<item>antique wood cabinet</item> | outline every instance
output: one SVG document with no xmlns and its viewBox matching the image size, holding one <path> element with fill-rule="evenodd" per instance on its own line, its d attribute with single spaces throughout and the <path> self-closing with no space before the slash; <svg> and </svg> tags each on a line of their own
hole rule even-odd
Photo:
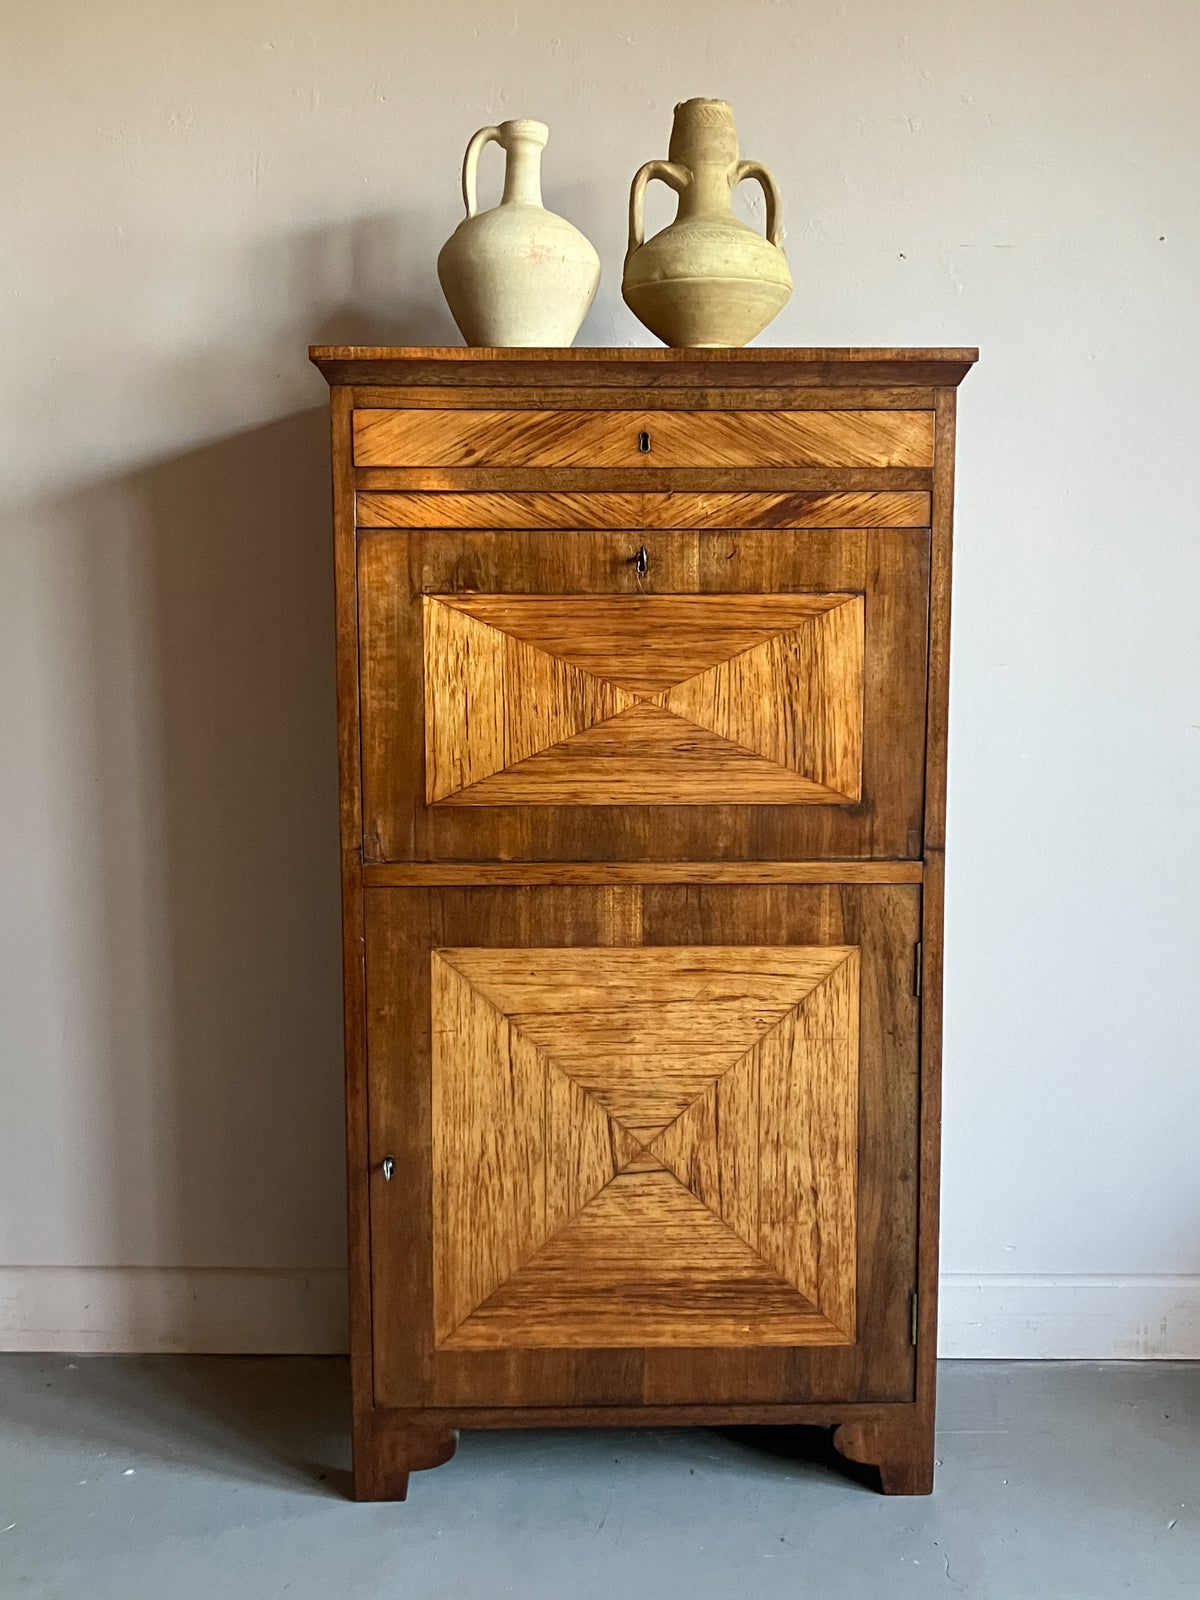
<svg viewBox="0 0 1200 1600">
<path fill-rule="evenodd" d="M 843 1455 L 878 1467 L 885 1492 L 922 1493 L 932 1488 L 936 1301 L 941 930 L 955 389 L 976 357 L 972 350 L 531 350 L 314 348 L 332 390 L 355 1476 L 359 1498 L 403 1498 L 409 1472 L 447 1459 L 459 1427 L 801 1422 L 829 1426 Z"/>
</svg>

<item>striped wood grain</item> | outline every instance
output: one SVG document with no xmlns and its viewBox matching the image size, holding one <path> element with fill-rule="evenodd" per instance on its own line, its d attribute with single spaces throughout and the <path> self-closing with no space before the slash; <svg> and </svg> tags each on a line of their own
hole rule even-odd
<svg viewBox="0 0 1200 1600">
<path fill-rule="evenodd" d="M 755 802 L 829 804 L 857 800 L 861 792 L 864 611 L 861 595 L 552 596 L 426 596 L 425 607 L 426 800 L 462 805 Z"/>
<path fill-rule="evenodd" d="M 516 637 L 475 620 L 466 609 L 425 598 L 426 677 L 427 797 L 431 803 L 471 786 L 637 704 L 634 695 Z"/>
<path fill-rule="evenodd" d="M 887 860 L 872 861 L 832 859 L 819 861 L 651 861 L 565 862 L 427 861 L 368 864 L 361 870 L 365 887 L 568 885 L 711 884 L 921 884 L 925 870 L 921 861 Z"/>
<path fill-rule="evenodd" d="M 921 531 L 876 529 L 701 532 L 516 531 L 505 537 L 466 530 L 378 531 L 360 534 L 358 599 L 361 648 L 362 766 L 364 790 L 363 850 L 367 861 L 558 861 L 900 858 L 918 855 L 922 797 L 928 533 Z M 423 611 L 425 594 L 447 599 L 518 593 L 580 597 L 665 598 L 691 593 L 727 601 L 745 594 L 860 593 L 864 595 L 866 638 L 862 683 L 863 799 L 859 804 L 799 800 L 688 805 L 632 800 L 628 788 L 608 807 L 572 805 L 479 806 L 427 799 L 423 705 L 425 698 Z M 640 587 L 632 560 L 640 542 L 648 548 L 649 577 Z M 687 765 L 686 745 L 666 740 L 663 760 Z"/>
<path fill-rule="evenodd" d="M 433 954 L 435 1333 L 442 1348 L 585 1343 L 601 1346 L 675 1339 L 718 1343 L 761 1323 L 763 1341 L 853 1340 L 857 1071 L 857 950 L 844 946 L 754 948 L 446 948 Z M 736 1245 L 712 1230 L 712 1216 L 733 1232 Z M 691 1189 L 701 1211 L 674 1191 L 679 1184 Z M 610 1218 L 608 1239 L 597 1229 L 600 1217 Z"/>
<path fill-rule="evenodd" d="M 918 927 L 919 888 L 905 886 L 656 886 L 368 890 L 367 973 L 372 1061 L 372 1262 L 380 1314 L 376 1324 L 376 1404 L 391 1407 L 568 1407 L 878 1401 L 911 1402 L 913 1355 L 908 1336 L 908 1300 L 914 1254 L 917 1003 L 911 994 L 911 953 Z M 839 945 L 860 948 L 863 972 L 858 1091 L 859 1151 L 855 1341 L 849 1345 L 833 1326 L 808 1344 L 664 1341 L 646 1346 L 526 1343 L 508 1323 L 503 1334 L 465 1330 L 461 1346 L 434 1338 L 434 1243 L 427 1197 L 433 1192 L 430 1005 L 431 949 L 534 950 L 628 949 L 642 942 L 651 967 L 665 948 L 735 949 Z M 393 1152 L 398 1182 L 383 1182 L 377 1163 Z M 640 1156 L 620 1168 L 628 1174 L 652 1170 Z"/>
<path fill-rule="evenodd" d="M 354 461 L 358 467 L 766 467 L 813 466 L 928 467 L 933 461 L 933 414 L 929 411 L 716 411 L 386 410 L 359 409 L 354 412 Z"/>
<path fill-rule="evenodd" d="M 506 529 L 678 528 L 928 527 L 930 520 L 930 495 L 921 491 L 840 493 L 798 492 L 697 493 L 693 492 L 557 493 L 486 491 L 463 493 L 414 490 L 406 493 L 360 491 L 357 497 L 357 522 L 363 528 L 437 528 L 442 527 Z"/>
<path fill-rule="evenodd" d="M 681 1346 L 835 1346 L 853 1342 L 663 1168 L 623 1172 L 458 1327 L 445 1344 L 447 1349 L 479 1350 L 548 1345 L 566 1348 Z"/>
</svg>

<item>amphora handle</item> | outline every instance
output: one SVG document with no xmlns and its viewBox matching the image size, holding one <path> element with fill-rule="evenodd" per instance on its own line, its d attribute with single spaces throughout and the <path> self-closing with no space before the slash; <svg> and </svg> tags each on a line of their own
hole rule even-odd
<svg viewBox="0 0 1200 1600">
<path fill-rule="evenodd" d="M 474 217 L 477 212 L 477 169 L 480 156 L 485 146 L 491 141 L 503 145 L 501 130 L 497 125 L 480 128 L 471 138 L 466 149 L 462 171 L 462 191 L 467 219 Z"/>
<path fill-rule="evenodd" d="M 782 252 L 783 248 L 782 213 L 782 198 L 775 178 L 765 166 L 756 161 L 740 161 L 732 172 L 731 191 L 746 179 L 758 180 L 764 194 L 766 205 L 765 235 L 768 241 Z"/>
<path fill-rule="evenodd" d="M 691 173 L 685 165 L 669 161 L 654 160 L 647 163 L 636 173 L 631 186 L 629 206 L 629 229 L 627 255 L 639 248 L 644 241 L 644 196 L 647 183 L 653 179 L 657 179 L 665 183 L 679 194 L 683 193 L 691 181 Z"/>
</svg>

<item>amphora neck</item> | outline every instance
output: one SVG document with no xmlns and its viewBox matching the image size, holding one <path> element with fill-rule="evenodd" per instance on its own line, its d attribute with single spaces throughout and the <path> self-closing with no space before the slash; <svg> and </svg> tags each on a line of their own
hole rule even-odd
<svg viewBox="0 0 1200 1600">
<path fill-rule="evenodd" d="M 547 141 L 549 131 L 545 124 L 529 119 L 517 119 L 500 124 L 500 142 L 506 153 L 506 167 L 502 203 L 515 203 L 541 207 L 543 203 L 540 180 L 540 167 L 542 151 Z"/>
<path fill-rule="evenodd" d="M 733 169 L 739 158 L 738 138 L 731 105 L 723 100 L 693 99 L 676 105 L 669 146 L 669 160 L 690 169 L 691 182 L 680 199 L 680 214 L 685 215 L 729 208 Z"/>
<path fill-rule="evenodd" d="M 692 167 L 715 165 L 728 167 L 737 162 L 739 155 L 738 139 L 732 108 L 728 102 L 717 100 L 694 99 L 676 105 L 669 146 L 670 160 Z"/>
</svg>

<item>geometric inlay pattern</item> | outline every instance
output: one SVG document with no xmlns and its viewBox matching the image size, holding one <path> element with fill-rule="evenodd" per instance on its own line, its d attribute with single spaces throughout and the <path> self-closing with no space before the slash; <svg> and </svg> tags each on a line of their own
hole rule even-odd
<svg viewBox="0 0 1200 1600">
<path fill-rule="evenodd" d="M 848 946 L 702 947 L 439 949 L 432 954 L 434 1337 L 439 1348 L 853 1343 L 855 1336 L 857 1129 L 858 948 Z"/>
<path fill-rule="evenodd" d="M 858 593 L 598 596 L 460 594 L 424 597 L 426 798 L 429 805 L 594 804 L 846 803 L 861 798 L 864 602 Z"/>
</svg>

